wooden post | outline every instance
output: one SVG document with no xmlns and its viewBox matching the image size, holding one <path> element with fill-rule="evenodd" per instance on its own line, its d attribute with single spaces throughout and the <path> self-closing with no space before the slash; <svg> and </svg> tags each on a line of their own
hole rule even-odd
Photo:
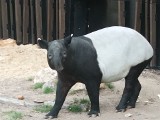
<svg viewBox="0 0 160 120">
<path fill-rule="evenodd" d="M 2 35 L 2 17 L 0 17 L 0 40 L 3 36 Z M 2 16 L 1 9 L 1 1 L 0 4 L 0 16 Z"/>
<path fill-rule="evenodd" d="M 36 26 L 37 34 L 37 38 L 43 38 L 42 31 L 42 13 L 41 0 L 35 0 L 35 2 L 36 6 L 35 4 L 36 12 Z"/>
<path fill-rule="evenodd" d="M 15 36 L 15 30 L 14 17 L 14 13 L 13 4 L 13 0 L 9 0 L 10 13 L 9 17 L 10 15 L 10 21 L 9 19 L 10 25 L 10 36 L 13 40 Z"/>
<path fill-rule="evenodd" d="M 58 0 L 54 1 L 57 3 L 55 3 L 56 11 L 56 39 L 60 38 L 59 37 L 59 1 Z"/>
<path fill-rule="evenodd" d="M 22 12 L 21 7 L 21 3 L 19 3 L 23 1 L 20 0 L 15 0 L 15 18 L 16 22 L 15 20 L 16 24 L 16 38 L 17 44 L 21 44 L 22 42 L 22 19 L 21 14 Z"/>
<path fill-rule="evenodd" d="M 8 14 L 7 5 L 7 1 L 6 0 L 2 0 L 0 1 L 1 3 L 1 8 L 2 22 L 3 35 L 3 39 L 7 39 L 8 37 Z"/>
<path fill-rule="evenodd" d="M 140 32 L 141 24 L 141 18 L 142 4 L 142 0 L 136 0 L 135 11 L 135 18 L 134 29 L 138 31 L 139 32 Z"/>
<path fill-rule="evenodd" d="M 151 66 L 156 66 L 156 53 L 157 55 L 156 50 L 156 20 L 155 22 L 156 18 L 155 19 L 156 15 L 156 0 L 150 0 L 150 42 L 153 48 L 155 53 L 151 62 Z"/>
<path fill-rule="evenodd" d="M 55 22 L 53 18 L 54 18 L 54 5 L 53 7 L 54 3 L 54 0 L 48 0 L 47 3 L 47 40 L 50 41 L 53 39 L 53 35 L 52 34 L 54 30 L 53 29 L 54 22 Z"/>
<path fill-rule="evenodd" d="M 145 36 L 148 41 L 150 40 L 149 28 L 151 27 L 149 25 L 150 21 L 149 23 L 150 19 L 150 15 L 148 14 L 150 14 L 149 10 L 150 10 L 149 6 L 150 4 L 149 0 L 145 0 Z"/>
<path fill-rule="evenodd" d="M 34 15 L 35 11 L 34 7 L 35 3 L 34 5 L 35 1 L 36 0 L 30 0 L 30 29 L 29 27 L 30 31 L 29 33 L 30 35 L 31 43 L 34 44 L 36 43 L 35 34 L 35 13 Z"/>
<path fill-rule="evenodd" d="M 59 0 L 59 38 L 64 38 L 65 28 L 65 12 L 64 8 L 65 0 Z"/>
<path fill-rule="evenodd" d="M 23 44 L 28 44 L 29 42 L 28 34 L 29 35 L 28 33 L 29 31 L 28 32 L 29 28 L 29 1 L 28 0 L 24 0 L 23 3 Z"/>
<path fill-rule="evenodd" d="M 125 26 L 125 4 L 124 0 L 118 0 L 118 25 L 123 26 Z"/>
</svg>

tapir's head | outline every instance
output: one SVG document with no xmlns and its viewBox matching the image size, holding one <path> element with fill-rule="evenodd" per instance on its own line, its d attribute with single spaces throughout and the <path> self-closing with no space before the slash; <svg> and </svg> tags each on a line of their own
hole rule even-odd
<svg viewBox="0 0 160 120">
<path fill-rule="evenodd" d="M 55 69 L 55 70 L 60 72 L 61 71 L 64 69 L 63 63 L 65 62 L 65 58 L 67 57 L 67 50 L 68 46 L 71 42 L 72 36 L 69 36 L 65 38 L 60 40 L 56 40 L 49 42 L 48 42 L 44 40 L 42 40 L 38 38 L 38 42 L 37 40 L 39 46 L 42 48 L 47 50 L 47 57 L 49 66 L 53 69 Z"/>
</svg>

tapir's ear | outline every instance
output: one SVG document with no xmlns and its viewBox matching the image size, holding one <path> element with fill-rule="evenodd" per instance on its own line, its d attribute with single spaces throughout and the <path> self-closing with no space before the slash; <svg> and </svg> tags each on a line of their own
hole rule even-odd
<svg viewBox="0 0 160 120">
<path fill-rule="evenodd" d="M 37 40 L 38 45 L 43 49 L 48 49 L 48 42 L 45 40 L 41 40 L 39 37 Z"/>
<path fill-rule="evenodd" d="M 64 39 L 64 43 L 66 47 L 70 44 L 73 36 L 73 34 L 71 34 L 71 35 L 65 38 Z"/>
</svg>

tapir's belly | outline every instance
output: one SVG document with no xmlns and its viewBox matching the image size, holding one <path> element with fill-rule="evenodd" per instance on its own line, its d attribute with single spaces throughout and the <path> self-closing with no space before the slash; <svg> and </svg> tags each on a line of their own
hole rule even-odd
<svg viewBox="0 0 160 120">
<path fill-rule="evenodd" d="M 130 69 L 126 66 L 124 66 L 120 68 L 119 67 L 120 71 L 118 71 L 118 68 L 114 70 L 115 69 L 107 69 L 103 68 L 105 69 L 101 68 L 102 74 L 102 80 L 100 81 L 105 82 L 113 82 L 123 79 L 121 78 L 125 78 L 129 72 Z"/>
</svg>

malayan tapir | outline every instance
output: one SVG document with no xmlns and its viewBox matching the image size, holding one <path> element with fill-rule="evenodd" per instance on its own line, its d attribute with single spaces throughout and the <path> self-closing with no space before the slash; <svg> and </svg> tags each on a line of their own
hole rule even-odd
<svg viewBox="0 0 160 120">
<path fill-rule="evenodd" d="M 47 53 L 48 63 L 51 68 L 57 71 L 58 75 L 58 79 L 56 95 L 55 104 L 51 110 L 46 116 L 46 118 L 56 118 L 63 104 L 67 94 L 70 89 L 75 83 L 80 82 L 85 84 L 91 103 L 91 109 L 88 115 L 94 115 L 98 116 L 100 112 L 99 103 L 99 91 L 100 83 L 105 82 L 112 82 L 120 80 L 125 77 L 125 86 L 122 97 L 116 109 L 118 112 L 124 111 L 128 108 L 134 108 L 138 96 L 141 89 L 141 85 L 138 79 L 139 76 L 147 65 L 149 64 L 152 58 L 153 54 L 153 50 L 151 46 L 147 40 L 140 34 L 136 31 L 132 29 L 124 27 L 116 26 L 101 29 L 96 31 L 82 36 L 76 37 L 69 36 L 63 39 L 46 42 L 48 41 L 38 39 L 38 43 L 41 48 L 47 49 Z"/>
</svg>

